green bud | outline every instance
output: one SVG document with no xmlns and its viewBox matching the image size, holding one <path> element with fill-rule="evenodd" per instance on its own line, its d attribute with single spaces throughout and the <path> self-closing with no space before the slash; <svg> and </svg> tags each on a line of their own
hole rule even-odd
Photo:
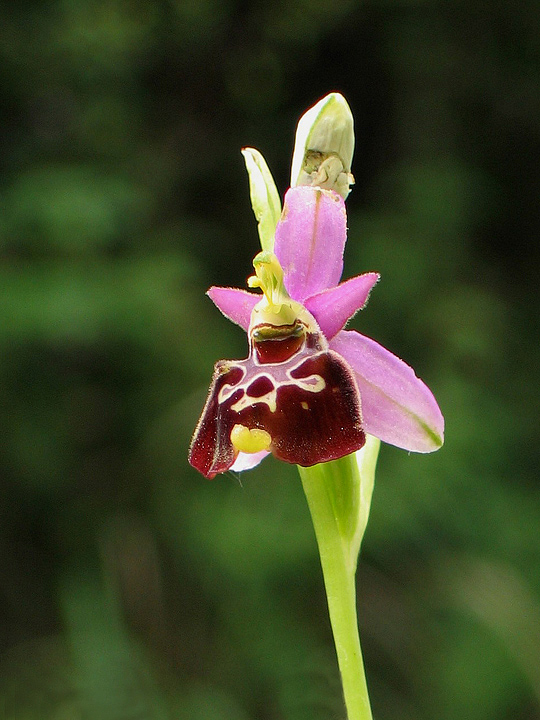
<svg viewBox="0 0 540 720">
<path fill-rule="evenodd" d="M 275 230 L 281 215 L 281 204 L 280 197 L 271 173 L 265 160 L 260 152 L 252 148 L 244 148 L 242 151 L 249 177 L 251 204 L 258 223 L 258 229 L 262 250 L 273 251 Z"/>
<path fill-rule="evenodd" d="M 336 191 L 346 199 L 354 180 L 351 171 L 351 167 L 354 148 L 354 128 L 352 112 L 344 97 L 338 93 L 330 93 L 304 114 L 298 123 L 291 172 L 291 187 L 302 185 L 316 186 Z"/>
</svg>

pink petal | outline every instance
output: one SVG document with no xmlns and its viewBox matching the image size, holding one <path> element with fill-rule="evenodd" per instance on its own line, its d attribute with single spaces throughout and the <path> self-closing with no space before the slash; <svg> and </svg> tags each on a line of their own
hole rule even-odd
<svg viewBox="0 0 540 720">
<path fill-rule="evenodd" d="M 366 432 L 376 436 L 386 442 L 411 451 L 420 452 L 430 452 L 439 448 L 443 442 L 444 420 L 437 403 L 430 390 L 415 374 L 411 367 L 374 341 L 354 331 L 342 331 L 330 342 L 330 347 L 344 357 L 355 372 L 361 398 L 363 421 Z"/>
<path fill-rule="evenodd" d="M 253 468 L 259 464 L 262 460 L 270 454 L 268 451 L 262 451 L 260 452 L 251 454 L 240 452 L 230 470 L 237 472 L 248 470 Z"/>
<path fill-rule="evenodd" d="M 283 213 L 276 230 L 274 251 L 283 268 L 285 285 L 292 298 L 300 302 L 306 298 L 330 287 L 336 286 L 341 277 L 343 266 L 343 254 L 346 238 L 346 212 L 343 198 L 335 192 L 316 187 L 300 186 L 288 190 L 285 197 Z"/>
<path fill-rule="evenodd" d="M 227 318 L 241 327 L 247 332 L 250 321 L 251 313 L 255 305 L 262 299 L 262 295 L 235 288 L 228 288 L 213 286 L 206 293 L 218 308 Z"/>
<path fill-rule="evenodd" d="M 304 305 L 316 319 L 324 335 L 329 339 L 335 336 L 352 316 L 366 304 L 371 290 L 380 277 L 378 273 L 371 272 L 354 277 L 342 283 L 336 287 L 332 287 L 306 299 Z"/>
</svg>

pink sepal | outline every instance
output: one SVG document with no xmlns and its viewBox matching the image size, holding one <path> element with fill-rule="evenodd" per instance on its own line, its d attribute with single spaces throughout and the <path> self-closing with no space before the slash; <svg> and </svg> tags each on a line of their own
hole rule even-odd
<svg viewBox="0 0 540 720">
<path fill-rule="evenodd" d="M 285 286 L 293 299 L 302 302 L 308 297 L 337 284 L 340 280 L 343 268 L 343 255 L 346 238 L 346 212 L 343 198 L 333 191 L 307 186 L 299 186 L 288 190 L 285 196 L 283 213 L 276 229 L 274 251 L 283 269 Z"/>
<path fill-rule="evenodd" d="M 443 444 L 444 420 L 436 400 L 427 386 L 415 375 L 414 370 L 399 358 L 371 339 L 354 331 L 341 331 L 330 341 L 330 347 L 347 361 L 355 373 L 361 399 L 365 431 L 386 442 L 410 451 L 425 453 L 436 450 Z"/>
</svg>

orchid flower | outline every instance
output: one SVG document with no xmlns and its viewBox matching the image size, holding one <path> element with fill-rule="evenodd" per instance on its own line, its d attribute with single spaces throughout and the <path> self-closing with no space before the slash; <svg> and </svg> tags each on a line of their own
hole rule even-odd
<svg viewBox="0 0 540 720">
<path fill-rule="evenodd" d="M 319 548 L 348 720 L 372 720 L 357 623 L 355 577 L 358 554 L 368 519 L 380 440 L 414 452 L 430 452 L 442 446 L 444 421 L 433 394 L 408 365 L 373 340 L 353 330 L 345 330 L 346 324 L 365 304 L 380 275 L 370 271 L 340 283 L 347 232 L 345 200 L 354 181 L 351 170 L 354 143 L 353 118 L 344 97 L 332 92 L 307 112 L 299 122 L 292 165 L 291 186 L 285 196 L 283 212 L 276 187 L 262 154 L 251 148 L 243 150 L 250 181 L 250 194 L 263 250 L 253 259 L 255 274 L 247 280 L 252 292 L 237 288 L 211 287 L 207 293 L 222 313 L 246 331 L 250 350 L 247 359 L 217 362 L 205 406 L 192 440 L 188 461 L 209 479 L 228 470 L 249 470 L 271 452 L 280 460 L 298 465 Z"/>
<path fill-rule="evenodd" d="M 209 478 L 229 470 L 244 470 L 256 466 L 270 451 L 280 460 L 306 467 L 347 455 L 363 447 L 366 433 L 406 450 L 424 453 L 438 449 L 443 441 L 443 417 L 431 392 L 407 364 L 373 340 L 353 330 L 344 329 L 348 320 L 364 307 L 380 275 L 370 271 L 340 283 L 347 232 L 347 219 L 343 195 L 348 193 L 350 180 L 350 159 L 344 164 L 337 155 L 319 152 L 304 162 L 304 169 L 299 170 L 297 157 L 293 161 L 293 182 L 311 182 L 291 187 L 285 195 L 284 207 L 272 238 L 267 228 L 262 228 L 263 251 L 254 258 L 255 276 L 248 281 L 249 286 L 262 289 L 262 294 L 235 288 L 211 287 L 207 294 L 223 314 L 246 331 L 249 342 L 249 358 L 217 362 L 210 391 L 190 448 L 190 463 Z M 258 230 L 279 213 L 279 198 L 267 189 L 275 187 L 268 180 L 266 165 L 257 151 L 244 150 L 249 171 L 256 168 L 265 192 L 251 192 L 256 215 L 263 218 Z M 264 216 L 264 202 L 272 209 Z"/>
</svg>

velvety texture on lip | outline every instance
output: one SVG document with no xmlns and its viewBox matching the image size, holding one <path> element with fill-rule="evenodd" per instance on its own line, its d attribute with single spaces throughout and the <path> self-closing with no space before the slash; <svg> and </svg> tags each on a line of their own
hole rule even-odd
<svg viewBox="0 0 540 720">
<path fill-rule="evenodd" d="M 362 426 L 360 399 L 352 371 L 338 354 L 330 350 L 309 349 L 305 347 L 302 352 L 297 352 L 283 362 L 268 365 L 255 363 L 252 356 L 242 361 L 223 361 L 217 364 L 207 400 L 190 449 L 190 462 L 207 477 L 212 478 L 217 474 L 232 468 L 239 453 L 235 450 L 231 438 L 232 428 L 239 425 L 250 430 L 264 430 L 271 439 L 270 451 L 279 459 L 294 464 L 308 466 L 336 459 L 360 449 L 365 444 L 365 433 Z"/>
</svg>

